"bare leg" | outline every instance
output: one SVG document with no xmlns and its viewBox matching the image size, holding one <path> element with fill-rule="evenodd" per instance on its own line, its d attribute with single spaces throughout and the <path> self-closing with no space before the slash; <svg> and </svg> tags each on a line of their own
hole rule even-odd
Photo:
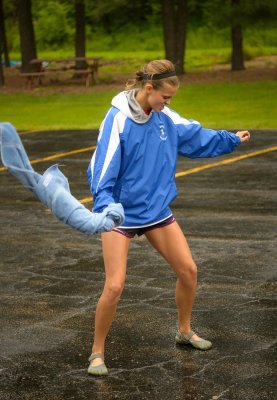
<svg viewBox="0 0 277 400">
<path fill-rule="evenodd" d="M 102 246 L 106 278 L 104 288 L 96 308 L 94 341 L 92 349 L 92 353 L 99 353 L 104 354 L 105 345 L 105 341 L 115 315 L 118 302 L 124 287 L 126 272 L 127 258 L 130 240 L 130 239 L 118 233 L 112 231 L 112 232 L 103 233 L 101 236 L 102 240 Z M 102 363 L 101 358 L 96 358 L 91 363 L 96 366 Z"/>
<path fill-rule="evenodd" d="M 164 227 L 151 230 L 145 234 L 148 240 L 167 261 L 171 266 L 177 275 L 176 290 L 176 294 L 175 298 L 178 311 L 178 316 L 179 330 L 186 335 L 191 329 L 191 315 L 196 293 L 197 279 L 197 267 L 192 257 L 188 244 L 184 235 L 177 222 L 176 222 Z M 195 334 L 192 339 L 197 340 L 201 339 Z"/>
</svg>

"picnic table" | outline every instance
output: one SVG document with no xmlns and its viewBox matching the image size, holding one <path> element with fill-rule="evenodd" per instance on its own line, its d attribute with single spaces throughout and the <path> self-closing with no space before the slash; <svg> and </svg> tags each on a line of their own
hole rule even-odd
<svg viewBox="0 0 277 400">
<path fill-rule="evenodd" d="M 96 83 L 98 78 L 98 70 L 100 66 L 105 64 L 101 61 L 103 57 L 69 57 L 67 58 L 60 58 L 54 59 L 50 58 L 46 59 L 31 59 L 30 64 L 38 66 L 37 71 L 31 72 L 21 73 L 21 77 L 22 76 L 26 78 L 27 87 L 31 90 L 36 80 L 38 84 L 42 84 L 42 79 L 47 76 L 53 81 L 59 80 L 59 74 L 70 73 L 71 79 L 75 76 L 85 76 L 85 84 L 87 88 L 92 83 Z M 75 68 L 78 62 L 81 62 L 87 67 L 83 69 Z"/>
</svg>

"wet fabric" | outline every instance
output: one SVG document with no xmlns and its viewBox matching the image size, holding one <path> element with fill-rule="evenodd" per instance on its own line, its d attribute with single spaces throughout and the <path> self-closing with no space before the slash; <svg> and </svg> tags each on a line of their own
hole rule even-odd
<svg viewBox="0 0 277 400">
<path fill-rule="evenodd" d="M 71 194 L 68 180 L 65 176 L 59 169 L 57 164 L 50 167 L 41 175 L 33 169 L 20 138 L 15 128 L 9 123 L 0 123 L 0 146 L 2 162 L 8 169 L 22 184 L 26 188 L 32 192 L 44 205 L 50 209 L 54 216 L 64 223 L 81 232 L 89 235 L 112 230 L 114 227 L 122 224 L 124 220 L 124 211 L 122 205 L 118 203 L 109 204 L 101 213 L 92 213 Z"/>
</svg>

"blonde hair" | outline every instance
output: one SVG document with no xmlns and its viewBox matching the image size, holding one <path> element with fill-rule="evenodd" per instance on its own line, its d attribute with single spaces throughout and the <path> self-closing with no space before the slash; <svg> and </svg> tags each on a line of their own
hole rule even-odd
<svg viewBox="0 0 277 400">
<path fill-rule="evenodd" d="M 162 87 L 164 83 L 170 84 L 172 86 L 179 86 L 179 80 L 177 76 L 172 76 L 161 79 L 145 79 L 145 74 L 150 75 L 157 74 L 167 73 L 171 72 L 175 72 L 175 68 L 172 62 L 168 60 L 154 60 L 151 61 L 136 72 L 136 77 L 127 81 L 126 86 L 126 90 L 137 88 L 143 88 L 147 83 L 151 83 L 154 89 L 158 89 Z"/>
</svg>

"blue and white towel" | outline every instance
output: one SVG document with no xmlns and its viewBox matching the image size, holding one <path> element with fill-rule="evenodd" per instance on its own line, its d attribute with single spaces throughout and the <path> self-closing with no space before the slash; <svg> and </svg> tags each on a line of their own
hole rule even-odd
<svg viewBox="0 0 277 400">
<path fill-rule="evenodd" d="M 124 218 L 124 211 L 121 203 L 114 203 L 110 204 L 100 213 L 92 213 L 73 196 L 70 192 L 68 180 L 59 169 L 57 164 L 48 168 L 42 175 L 34 171 L 29 160 L 20 138 L 15 128 L 9 123 L 0 123 L 0 146 L 2 162 L 14 176 L 42 202 L 47 207 L 52 211 L 53 215 L 66 224 L 86 234 L 91 235 L 98 233 L 112 230 L 115 226 L 122 225 Z"/>
</svg>

